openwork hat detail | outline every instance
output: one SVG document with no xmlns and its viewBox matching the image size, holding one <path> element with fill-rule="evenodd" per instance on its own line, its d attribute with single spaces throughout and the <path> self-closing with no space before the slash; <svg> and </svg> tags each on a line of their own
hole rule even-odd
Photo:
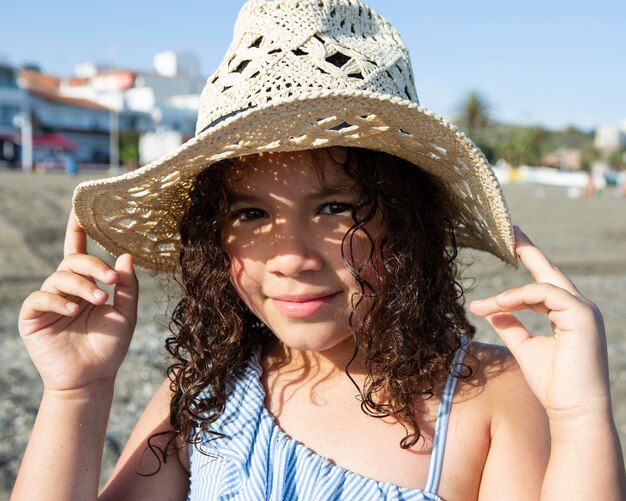
<svg viewBox="0 0 626 501">
<path fill-rule="evenodd" d="M 262 152 L 291 151 L 334 146 L 358 147 L 381 151 L 403 158 L 438 177 L 447 189 L 451 203 L 450 210 L 458 244 L 490 252 L 510 263 L 515 263 L 514 240 L 509 214 L 495 175 L 480 151 L 454 126 L 418 104 L 407 50 L 394 28 L 372 10 L 356 0 L 251 0 L 243 6 L 235 26 L 234 39 L 217 71 L 209 77 L 201 97 L 196 136 L 164 158 L 126 175 L 81 183 L 74 193 L 74 207 L 80 224 L 95 241 L 114 255 L 131 252 L 138 266 L 164 271 L 177 268 L 179 246 L 179 223 L 189 204 L 189 191 L 196 175 L 219 160 Z"/>
<path fill-rule="evenodd" d="M 349 90 L 367 90 L 418 102 L 406 47 L 393 27 L 367 7 L 357 2 L 269 2 L 255 1 L 247 4 L 239 15 L 235 28 L 235 39 L 218 70 L 208 79 L 200 102 L 211 105 L 200 107 L 197 128 L 198 134 L 227 117 L 244 110 L 276 100 L 305 97 L 320 91 Z M 303 28 L 294 32 L 294 26 Z"/>
</svg>

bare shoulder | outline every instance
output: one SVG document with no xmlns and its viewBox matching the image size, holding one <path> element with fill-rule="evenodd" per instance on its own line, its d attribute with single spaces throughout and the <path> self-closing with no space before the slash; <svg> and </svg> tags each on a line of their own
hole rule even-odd
<svg viewBox="0 0 626 501">
<path fill-rule="evenodd" d="M 514 357 L 506 347 L 478 342 L 472 342 L 465 357 L 464 361 L 472 376 L 459 380 L 458 400 L 471 402 L 475 405 L 481 407 L 489 417 L 493 436 L 496 427 L 504 425 L 513 426 L 531 421 L 537 422 L 538 426 L 547 426 L 547 418 L 543 409 L 530 389 L 522 372 Z"/>
<path fill-rule="evenodd" d="M 146 407 L 131 434 L 111 476 L 99 498 L 106 500 L 118 500 L 123 499 L 136 500 L 162 498 L 173 499 L 185 499 L 188 490 L 189 478 L 189 466 L 187 448 L 172 430 L 170 422 L 170 403 L 172 396 L 170 389 L 170 382 L 166 379 L 158 389 Z"/>
<path fill-rule="evenodd" d="M 445 499 L 515 499 L 513 492 L 530 494 L 524 499 L 535 499 L 536 486 L 540 484 L 545 466 L 546 430 L 543 410 L 528 387 L 519 367 L 511 353 L 505 347 L 475 342 L 471 342 L 463 362 L 464 366 L 457 368 L 461 376 L 457 381 L 450 418 L 441 483 L 440 495 Z"/>
<path fill-rule="evenodd" d="M 517 394 L 520 390 L 523 394 L 519 397 L 527 397 L 529 390 L 523 375 L 515 359 L 508 349 L 503 346 L 473 341 L 469 346 L 463 362 L 466 367 L 461 374 L 471 371 L 471 375 L 460 379 L 461 393 L 468 393 L 468 396 L 491 400 L 493 399 L 493 404 L 497 406 L 497 401 L 511 392 Z"/>
<path fill-rule="evenodd" d="M 528 386 L 521 370 L 511 353 L 504 347 L 474 342 L 470 347 L 466 362 L 474 371 L 473 375 L 460 385 L 470 401 L 474 396 L 477 404 L 488 416 L 490 440 L 480 486 L 481 499 L 511 499 L 511 492 L 518 492 L 527 496 L 536 493 L 538 498 L 550 451 L 550 437 L 546 413 Z"/>
</svg>

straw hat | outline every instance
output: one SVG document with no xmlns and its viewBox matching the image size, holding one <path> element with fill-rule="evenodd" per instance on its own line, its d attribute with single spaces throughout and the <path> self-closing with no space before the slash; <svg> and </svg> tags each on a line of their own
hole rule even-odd
<svg viewBox="0 0 626 501">
<path fill-rule="evenodd" d="M 355 0 L 249 0 L 243 7 L 236 22 L 233 41 L 217 71 L 209 77 L 202 93 L 195 137 L 162 159 L 121 176 L 82 183 L 75 190 L 73 202 L 78 221 L 92 239 L 115 256 L 129 251 L 138 266 L 161 271 L 174 270 L 178 267 L 179 223 L 189 204 L 189 190 L 197 173 L 222 159 L 262 152 L 288 151 L 337 146 L 353 146 L 386 152 L 411 162 L 440 179 L 448 189 L 456 212 L 452 214 L 458 244 L 487 251 L 512 264 L 516 262 L 513 233 L 508 210 L 496 177 L 480 150 L 453 125 L 419 105 L 407 50 L 395 29 L 372 9 Z"/>
</svg>

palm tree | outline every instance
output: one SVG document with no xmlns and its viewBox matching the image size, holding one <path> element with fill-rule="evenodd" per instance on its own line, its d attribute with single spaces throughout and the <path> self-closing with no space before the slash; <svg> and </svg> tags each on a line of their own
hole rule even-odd
<svg viewBox="0 0 626 501">
<path fill-rule="evenodd" d="M 485 97 L 479 92 L 474 90 L 469 92 L 461 103 L 457 107 L 457 120 L 460 126 L 466 130 L 470 134 L 474 133 L 490 124 L 491 120 L 490 114 L 491 106 Z"/>
</svg>

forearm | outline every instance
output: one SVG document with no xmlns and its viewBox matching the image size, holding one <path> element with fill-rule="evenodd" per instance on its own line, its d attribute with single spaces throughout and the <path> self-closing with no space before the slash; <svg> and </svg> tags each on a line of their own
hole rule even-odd
<svg viewBox="0 0 626 501">
<path fill-rule="evenodd" d="M 44 392 L 32 433 L 18 474 L 11 501 L 38 499 L 55 500 L 84 499 L 97 499 L 97 494 L 104 441 L 113 395 L 113 382 L 94 385 L 87 389 L 59 392 Z"/>
<path fill-rule="evenodd" d="M 612 415 L 609 410 L 601 414 L 580 418 L 573 422 L 550 420 L 551 444 L 551 452 L 542 490 L 542 501 L 566 499 L 570 501 L 596 499 L 621 501 L 624 497 L 624 467 L 620 444 Z"/>
</svg>

